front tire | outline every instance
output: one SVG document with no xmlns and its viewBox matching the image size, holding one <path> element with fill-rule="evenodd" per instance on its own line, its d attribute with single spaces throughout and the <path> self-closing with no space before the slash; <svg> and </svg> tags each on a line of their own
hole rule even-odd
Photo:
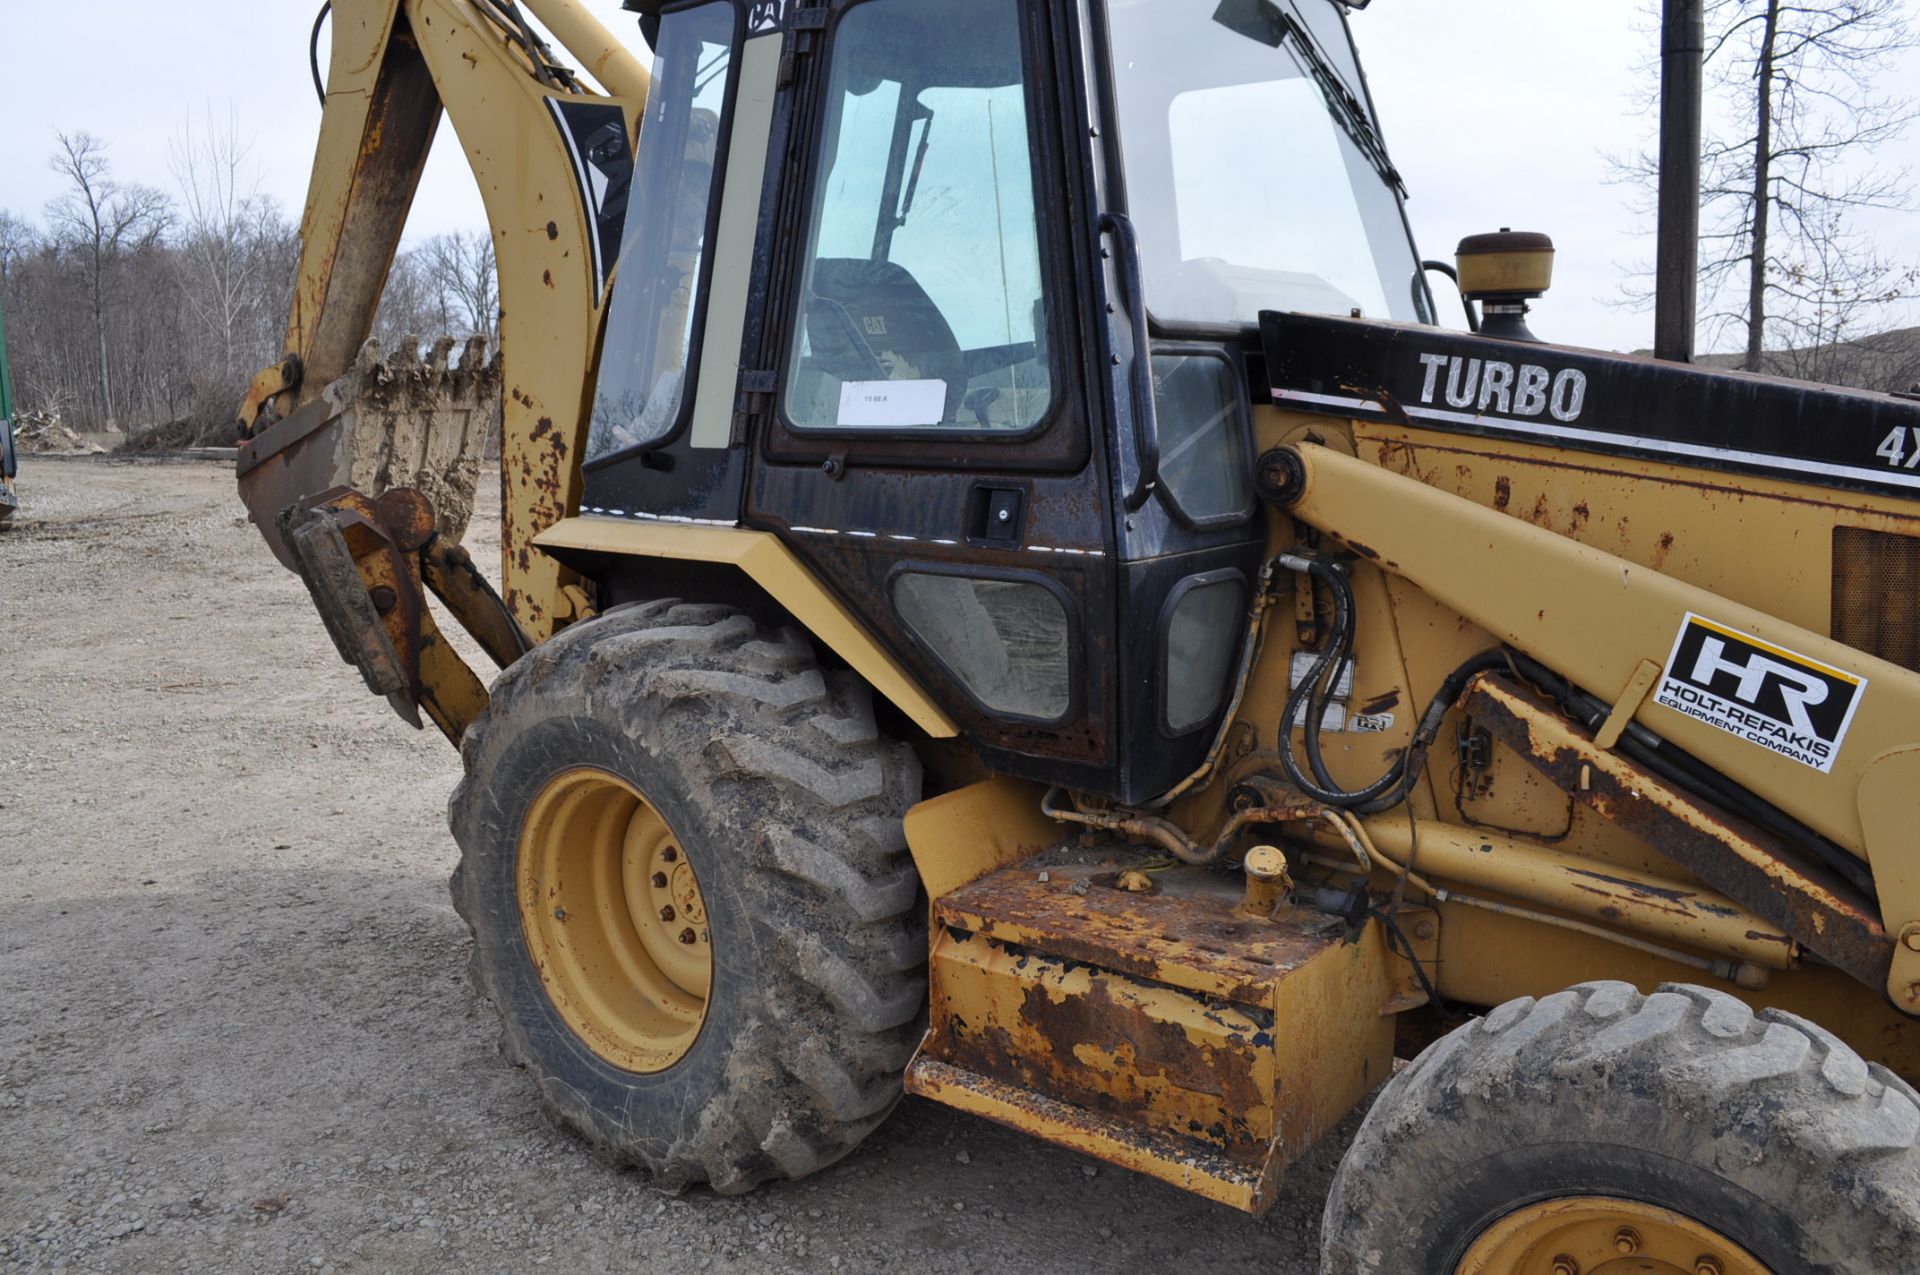
<svg viewBox="0 0 1920 1275">
<path fill-rule="evenodd" d="M 766 630 L 734 608 L 662 601 L 628 605 L 566 630 L 509 669 L 462 743 L 465 777 L 450 802 L 450 821 L 463 854 L 452 884 L 453 902 L 475 934 L 474 980 L 502 1014 L 504 1056 L 530 1071 L 551 1114 L 614 1159 L 641 1168 L 670 1190 L 702 1182 L 732 1194 L 774 1177 L 801 1177 L 844 1156 L 891 1111 L 924 1014 L 925 922 L 900 820 L 919 791 L 919 764 L 907 747 L 879 736 L 865 684 L 821 671 L 803 634 Z"/>
<path fill-rule="evenodd" d="M 1511 1271 L 1672 1271 L 1772 1272 L 1776 1275 L 1873 1275 L 1911 1268 L 1920 1240 L 1920 1101 L 1906 1083 L 1810 1022 L 1772 1009 L 1758 1015 L 1728 994 L 1669 984 L 1650 997 L 1621 982 L 1600 982 L 1509 1003 L 1434 1043 L 1385 1087 L 1341 1165 L 1323 1217 L 1322 1258 L 1325 1275 L 1475 1275 Z"/>
</svg>

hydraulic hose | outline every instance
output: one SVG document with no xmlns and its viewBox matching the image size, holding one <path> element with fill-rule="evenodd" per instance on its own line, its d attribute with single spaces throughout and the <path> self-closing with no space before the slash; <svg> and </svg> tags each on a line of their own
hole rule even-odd
<svg viewBox="0 0 1920 1275">
<path fill-rule="evenodd" d="M 326 88 L 320 71 L 318 50 L 320 35 L 331 9 L 332 0 L 325 0 L 317 15 L 312 28 L 309 46 L 310 68 L 315 89 L 321 105 L 324 109 L 326 96 Z"/>
<path fill-rule="evenodd" d="M 1328 699 L 1351 652 L 1358 615 L 1350 581 L 1339 564 L 1299 555 L 1282 555 L 1281 564 L 1325 583 L 1334 601 L 1334 621 L 1327 640 L 1307 675 L 1288 697 L 1279 730 L 1279 756 L 1289 780 L 1307 796 L 1326 805 L 1363 814 L 1377 813 L 1402 803 L 1417 782 L 1446 715 L 1474 675 L 1490 669 L 1511 667 L 1509 654 L 1503 651 L 1486 652 L 1469 659 L 1447 676 L 1420 719 L 1408 748 L 1378 779 L 1358 789 L 1344 789 L 1328 774 L 1320 742 L 1320 730 Z M 1311 778 L 1304 772 L 1294 750 L 1291 730 L 1304 707 L 1304 743 Z"/>
<path fill-rule="evenodd" d="M 1291 692 L 1285 704 L 1279 729 L 1279 755 L 1288 777 L 1302 793 L 1329 806 L 1352 809 L 1379 796 L 1399 783 L 1404 757 L 1378 779 L 1358 790 L 1343 789 L 1328 775 L 1320 749 L 1320 727 L 1328 698 L 1338 681 L 1340 670 L 1350 655 L 1354 626 L 1354 606 L 1350 582 L 1339 564 L 1293 555 L 1282 555 L 1282 565 L 1325 583 L 1334 601 L 1334 618 L 1330 634 L 1307 674 Z M 1292 728 L 1305 708 L 1305 745 L 1313 775 L 1307 776 L 1293 750 Z"/>
</svg>

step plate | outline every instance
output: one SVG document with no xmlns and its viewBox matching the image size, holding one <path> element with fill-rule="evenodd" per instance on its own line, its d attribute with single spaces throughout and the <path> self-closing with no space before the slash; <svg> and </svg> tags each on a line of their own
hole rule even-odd
<svg viewBox="0 0 1920 1275">
<path fill-rule="evenodd" d="M 1244 1166 L 1178 1137 L 1155 1135 L 1128 1123 L 1098 1117 L 1080 1108 L 923 1055 L 908 1066 L 905 1091 L 1017 1128 L 1053 1144 L 1076 1150 L 1115 1166 L 1146 1174 L 1184 1189 L 1250 1213 L 1261 1213 L 1273 1200 L 1274 1180 L 1267 1166 Z"/>
</svg>

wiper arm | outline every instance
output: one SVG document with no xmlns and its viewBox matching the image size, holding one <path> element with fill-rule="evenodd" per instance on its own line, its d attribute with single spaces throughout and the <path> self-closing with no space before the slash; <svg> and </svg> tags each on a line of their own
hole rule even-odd
<svg viewBox="0 0 1920 1275">
<path fill-rule="evenodd" d="M 1305 26 L 1291 14 L 1282 12 L 1279 16 L 1283 40 L 1290 39 L 1295 53 L 1320 87 L 1334 118 L 1368 159 L 1380 177 L 1404 197 L 1406 192 L 1403 180 L 1391 162 L 1383 142 L 1374 127 L 1364 104 L 1353 94 Z"/>
<path fill-rule="evenodd" d="M 1363 104 L 1342 78 L 1305 25 L 1276 0 L 1220 0 L 1212 20 L 1235 32 L 1274 48 L 1281 48 L 1291 41 L 1295 55 L 1322 91 L 1334 119 L 1364 153 L 1381 178 L 1405 196 L 1404 182 L 1393 166 Z"/>
</svg>

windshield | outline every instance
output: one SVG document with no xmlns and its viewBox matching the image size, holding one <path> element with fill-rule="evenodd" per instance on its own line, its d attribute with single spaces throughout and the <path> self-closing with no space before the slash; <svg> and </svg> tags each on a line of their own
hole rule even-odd
<svg viewBox="0 0 1920 1275">
<path fill-rule="evenodd" d="M 1145 298 L 1155 318 L 1165 323 L 1252 324 L 1264 308 L 1430 322 L 1425 288 L 1398 203 L 1397 183 L 1363 101 L 1344 21 L 1329 0 L 1109 0 L 1111 44 L 1129 208 L 1140 237 Z"/>
</svg>

